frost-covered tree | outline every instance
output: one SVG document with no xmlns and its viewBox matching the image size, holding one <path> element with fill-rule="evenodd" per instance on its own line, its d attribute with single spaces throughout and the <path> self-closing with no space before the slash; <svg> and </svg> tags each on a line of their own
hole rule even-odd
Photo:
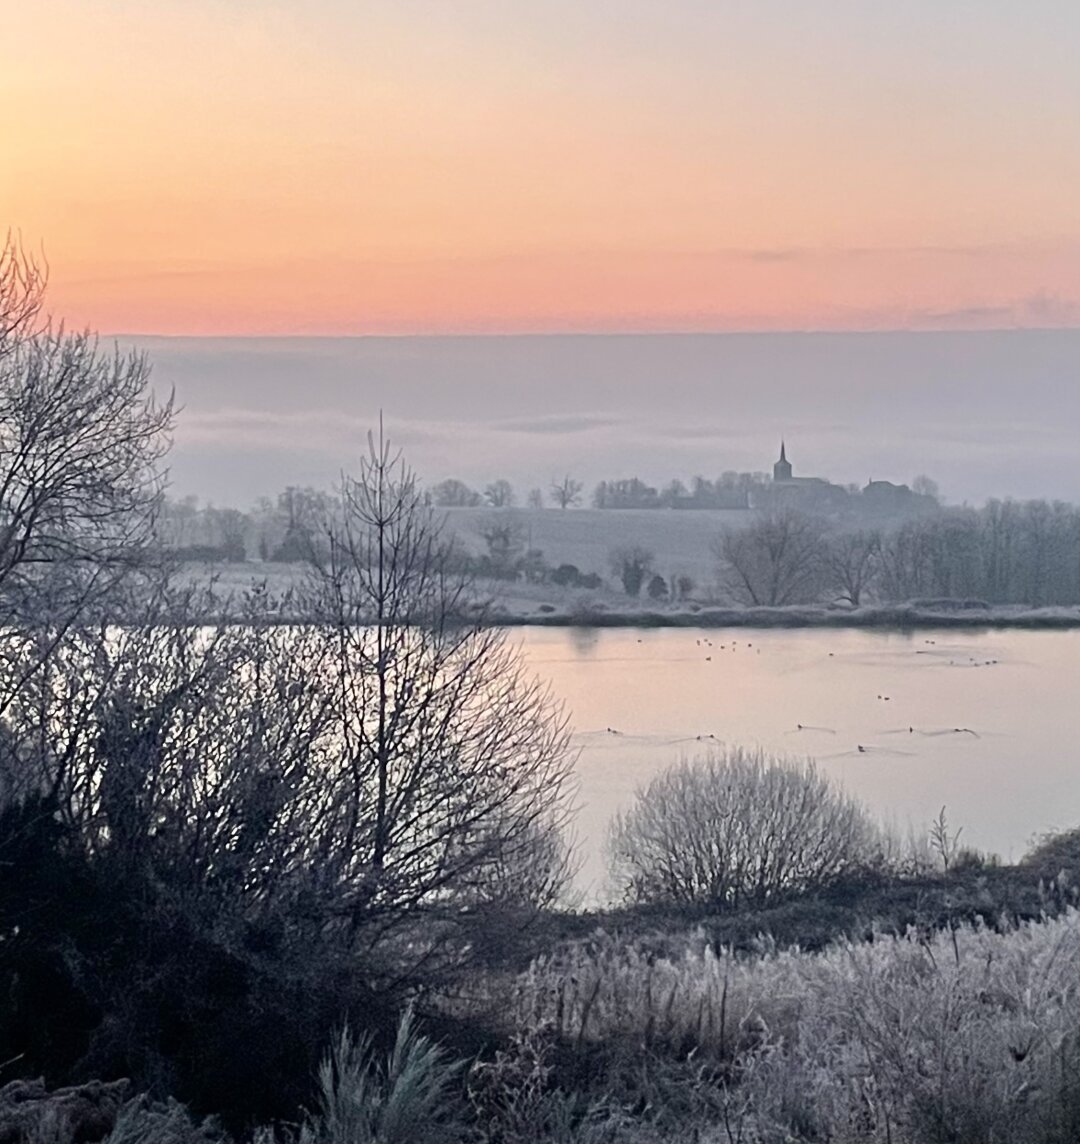
<svg viewBox="0 0 1080 1144">
<path fill-rule="evenodd" d="M 732 749 L 673 766 L 639 789 L 629 809 L 615 817 L 608 837 L 614 880 L 631 901 L 737 907 L 766 905 L 789 893 L 806 890 L 853 871 L 874 859 L 879 846 L 878 832 L 862 807 L 835 787 L 810 764 L 793 763 L 755 751 Z"/>
<path fill-rule="evenodd" d="M 827 526 L 820 519 L 783 506 L 742 528 L 732 528 L 722 533 L 714 545 L 714 553 L 718 559 L 720 580 L 739 603 L 755 606 L 780 606 L 812 602 L 820 598 L 825 586 L 825 541 Z"/>
</svg>

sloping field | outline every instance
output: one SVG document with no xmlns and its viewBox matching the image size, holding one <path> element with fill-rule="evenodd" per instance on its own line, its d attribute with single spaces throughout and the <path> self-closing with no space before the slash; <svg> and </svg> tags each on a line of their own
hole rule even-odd
<svg viewBox="0 0 1080 1144">
<path fill-rule="evenodd" d="M 655 553 L 655 570 L 667 577 L 689 575 L 700 587 L 713 583 L 716 577 L 716 563 L 711 544 L 724 528 L 743 527 L 754 519 L 754 512 L 731 510 L 704 510 L 638 509 L 612 510 L 580 509 L 445 509 L 448 526 L 471 552 L 482 553 L 486 546 L 481 533 L 492 524 L 512 519 L 520 523 L 529 547 L 541 550 L 547 563 L 553 567 L 566 563 L 575 564 L 582 573 L 595 572 L 610 580 L 610 553 L 621 546 L 638 545 Z"/>
</svg>

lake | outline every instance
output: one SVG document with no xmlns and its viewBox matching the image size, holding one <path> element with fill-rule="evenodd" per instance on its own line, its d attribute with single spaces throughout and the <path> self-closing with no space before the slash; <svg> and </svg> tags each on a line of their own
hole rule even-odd
<svg viewBox="0 0 1080 1144">
<path fill-rule="evenodd" d="M 878 815 L 901 829 L 924 829 L 945 805 L 950 826 L 963 828 L 961 842 L 1016 860 L 1039 834 L 1080 824 L 1080 774 L 1076 729 L 1080 716 L 1080 631 L 945 631 L 610 629 L 558 629 L 515 631 L 527 661 L 565 704 L 574 728 L 580 786 L 577 828 L 582 852 L 581 889 L 591 898 L 604 895 L 603 837 L 611 814 L 628 804 L 636 787 L 670 764 L 724 741 L 817 760 L 824 770 Z"/>
</svg>

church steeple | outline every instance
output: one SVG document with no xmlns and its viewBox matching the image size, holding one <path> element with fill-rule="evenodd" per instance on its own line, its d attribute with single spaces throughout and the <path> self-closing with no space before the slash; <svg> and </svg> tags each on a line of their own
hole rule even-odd
<svg viewBox="0 0 1080 1144">
<path fill-rule="evenodd" d="M 792 479 L 792 466 L 788 461 L 786 455 L 786 445 L 782 438 L 779 460 L 774 464 L 773 471 L 773 476 L 774 482 L 789 481 Z"/>
</svg>

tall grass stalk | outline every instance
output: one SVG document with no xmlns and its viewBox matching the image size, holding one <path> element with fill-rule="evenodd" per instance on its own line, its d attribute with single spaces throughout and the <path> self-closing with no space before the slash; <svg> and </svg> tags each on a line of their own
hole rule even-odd
<svg viewBox="0 0 1080 1144">
<path fill-rule="evenodd" d="M 354 1037 L 347 1028 L 341 1030 L 318 1070 L 319 1100 L 317 1110 L 302 1127 L 300 1144 L 416 1144 L 419 1140 L 439 1144 L 460 1140 L 463 1132 L 456 1089 L 461 1066 L 418 1030 L 411 1007 L 401 1017 L 392 1051 L 384 1063 L 378 1060 L 369 1036 Z"/>
</svg>

